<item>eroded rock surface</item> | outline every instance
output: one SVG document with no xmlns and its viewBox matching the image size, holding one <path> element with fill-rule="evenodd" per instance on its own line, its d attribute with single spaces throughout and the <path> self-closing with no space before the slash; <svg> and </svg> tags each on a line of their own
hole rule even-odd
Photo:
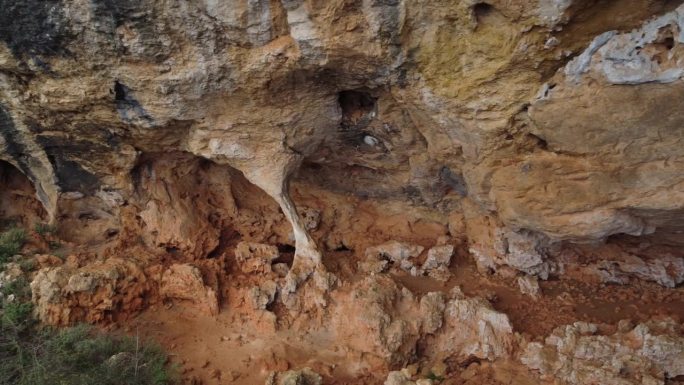
<svg viewBox="0 0 684 385">
<path fill-rule="evenodd" d="M 278 373 L 276 372 L 272 373 L 265 383 L 267 385 L 322 385 L 322 377 L 307 367 L 301 370 L 292 370 Z"/>
<path fill-rule="evenodd" d="M 36 305 L 36 313 L 41 321 L 53 325 L 67 325 L 81 321 L 94 322 L 111 321 L 111 317 L 129 314 L 142 309 L 145 304 L 145 296 L 150 289 L 146 276 L 140 267 L 133 262 L 119 259 L 112 259 L 83 267 L 67 266 L 48 267 L 39 271 L 31 283 L 33 301 Z"/>
<path fill-rule="evenodd" d="M 159 291 L 159 294 L 164 298 L 180 299 L 190 301 L 202 310 L 212 315 L 218 314 L 218 297 L 215 289 L 206 285 L 201 272 L 197 267 L 187 264 L 174 264 L 162 273 Z"/>
<path fill-rule="evenodd" d="M 236 260 L 240 268 L 243 273 L 268 273 L 272 272 L 272 262 L 279 257 L 278 249 L 272 245 L 241 242 L 236 246 L 235 253 Z"/>
<path fill-rule="evenodd" d="M 453 356 L 463 359 L 474 357 L 482 359 L 492 359 L 508 356 L 511 352 L 513 337 L 513 329 L 506 315 L 495 311 L 487 301 L 481 298 L 466 298 L 457 287 L 449 295 L 439 292 L 428 293 L 419 299 L 404 287 L 399 287 L 389 277 L 375 276 L 366 279 L 355 287 L 344 305 L 340 306 L 333 325 L 340 339 L 348 341 L 349 346 L 358 351 L 369 353 L 393 364 L 405 364 L 415 352 L 417 341 L 429 334 L 435 336 L 423 351 L 423 355 L 437 360 Z"/>
<path fill-rule="evenodd" d="M 597 326 L 580 322 L 556 329 L 551 336 L 547 337 L 544 344 L 535 342 L 528 344 L 521 358 L 522 362 L 530 368 L 538 370 L 545 375 L 555 377 L 571 384 L 587 384 L 591 383 L 612 384 L 665 384 L 666 379 L 680 376 L 684 371 L 684 334 L 679 323 L 669 319 L 662 321 L 653 321 L 632 327 L 627 322 L 621 323 L 617 332 L 610 335 L 601 335 L 597 333 Z"/>
<path fill-rule="evenodd" d="M 544 263 L 544 242 L 602 240 L 614 234 L 659 234 L 655 239 L 675 239 L 682 225 L 681 126 L 676 106 L 681 86 L 681 11 L 674 2 L 632 1 L 623 5 L 588 5 L 583 2 L 509 2 L 434 4 L 429 1 L 365 2 L 347 6 L 345 2 L 278 1 L 217 5 L 209 2 L 168 4 L 150 0 L 115 7 L 108 2 L 61 2 L 32 16 L 13 7 L 0 40 L 2 157 L 29 178 L 50 219 L 69 220 L 74 238 L 87 226 L 90 238 L 125 233 L 131 226 L 121 219 L 131 208 L 143 223 L 163 225 L 142 234 L 149 244 L 203 257 L 214 251 L 234 204 L 220 197 L 210 202 L 214 212 L 192 194 L 202 190 L 187 188 L 177 178 L 193 178 L 213 168 L 238 171 L 276 203 L 292 232 L 278 235 L 297 248 L 289 285 L 295 287 L 316 271 L 324 272 L 320 260 L 322 245 L 355 246 L 349 236 L 332 235 L 335 227 L 323 206 L 334 205 L 337 213 L 345 212 L 344 203 L 327 199 L 305 202 L 291 192 L 293 184 L 380 200 L 391 199 L 422 207 L 434 221 L 446 226 L 451 215 L 473 208 L 466 221 L 481 215 L 501 224 L 509 244 L 502 262 L 530 274 L 548 275 L 553 268 Z M 384 222 L 378 229 L 389 235 L 399 228 Z M 184 156 L 166 158 L 166 169 L 156 159 L 173 152 Z M 207 161 L 190 167 L 191 155 Z M 167 218 L 163 212 L 171 207 L 179 216 Z M 477 244 L 480 236 L 470 231 L 471 243 Z M 657 111 L 669 111 L 667 120 Z"/>
</svg>

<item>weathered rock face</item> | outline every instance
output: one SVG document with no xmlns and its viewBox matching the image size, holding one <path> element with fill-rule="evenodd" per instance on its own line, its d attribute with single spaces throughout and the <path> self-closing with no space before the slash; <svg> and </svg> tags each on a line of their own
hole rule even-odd
<svg viewBox="0 0 684 385">
<path fill-rule="evenodd" d="M 375 276 L 367 278 L 354 287 L 350 294 L 337 294 L 338 305 L 332 318 L 331 329 L 336 331 L 338 340 L 347 341 L 349 348 L 361 352 L 366 361 L 370 363 L 374 359 L 394 365 L 405 365 L 415 353 L 418 340 L 425 340 L 422 355 L 436 361 L 451 357 L 464 361 L 472 357 L 485 360 L 506 357 L 510 354 L 513 346 L 513 329 L 506 315 L 494 310 L 488 302 L 481 298 L 467 298 L 457 286 L 447 295 L 441 292 L 430 292 L 418 299 L 405 287 L 399 287 L 388 277 Z"/>
<path fill-rule="evenodd" d="M 606 1 L 582 0 L 457 1 L 437 0 L 237 0 L 233 1 L 127 0 L 0 0 L 0 219 L 57 222 L 61 238 L 90 248 L 101 266 L 58 266 L 39 271 L 32 289 L 42 320 L 51 323 L 104 320 L 121 309 L 140 309 L 150 291 L 164 298 L 186 300 L 215 315 L 225 294 L 216 275 L 231 274 L 246 283 L 239 292 L 252 311 L 267 312 L 283 303 L 290 312 L 315 303 L 340 323 L 335 331 L 358 351 L 393 366 L 404 365 L 417 348 L 436 359 L 443 354 L 483 360 L 509 356 L 515 333 L 506 315 L 493 309 L 487 301 L 429 290 L 419 296 L 381 274 L 407 273 L 415 279 L 451 280 L 451 260 L 469 255 L 483 272 L 496 271 L 533 298 L 543 297 L 539 282 L 570 271 L 621 285 L 638 278 L 672 288 L 684 282 L 684 116 L 679 109 L 684 92 L 684 5 L 679 1 L 643 0 Z M 346 273 L 365 275 L 340 284 L 347 297 L 323 296 L 335 283 L 321 257 L 332 252 L 365 257 Z M 199 268 L 216 260 L 213 277 Z M 298 299 L 293 293 L 304 284 L 310 291 Z M 360 317 L 347 326 L 348 313 Z M 434 335 L 434 344 L 421 346 Z"/>
<path fill-rule="evenodd" d="M 178 152 L 208 160 L 225 175 L 235 168 L 274 199 L 295 231 L 289 242 L 298 246 L 297 254 L 318 265 L 320 253 L 290 199 L 288 182 L 294 173 L 296 184 L 383 201 L 391 200 L 426 209 L 437 223 L 448 224 L 449 215 L 470 210 L 466 218 L 493 217 L 508 231 L 539 234 L 551 241 L 598 241 L 614 234 L 658 234 L 655 240 L 681 241 L 683 198 L 681 123 L 677 110 L 682 84 L 680 11 L 673 2 L 633 1 L 593 5 L 584 1 L 502 2 L 378 1 L 245 1 L 222 4 L 211 2 L 117 2 L 45 1 L 21 5 L 6 0 L 0 47 L 0 157 L 14 165 L 29 178 L 50 217 L 111 234 L 124 232 L 123 211 L 132 205 L 143 224 L 167 222 L 164 212 L 170 205 L 180 218 L 144 235 L 151 241 L 202 258 L 218 245 L 217 215 L 210 215 L 174 180 L 195 177 L 202 172 L 185 166 L 189 155 L 166 158 L 166 173 L 159 168 L 162 153 Z M 231 209 L 231 202 L 211 202 L 223 210 Z M 205 177 L 196 182 L 207 190 Z M 530 266 L 513 266 L 530 273 Z M 175 239 L 192 231 L 188 239 Z M 469 234 L 475 244 L 478 234 Z"/>
<path fill-rule="evenodd" d="M 601 239 L 609 235 L 619 233 L 638 235 L 662 231 L 675 231 L 680 225 L 677 221 L 681 207 L 674 203 L 682 200 L 681 151 L 682 124 L 677 115 L 667 113 L 681 97 L 680 38 L 682 8 L 644 24 L 641 28 L 628 33 L 610 31 L 597 36 L 583 53 L 569 62 L 564 69 L 546 83 L 529 109 L 530 133 L 542 140 L 545 151 L 527 158 L 524 163 L 498 171 L 493 183 L 501 186 L 498 209 L 505 222 L 527 228 L 539 229 L 552 236 L 568 239 Z M 554 195 L 555 199 L 543 203 L 536 197 Z M 514 184 L 516 191 L 525 191 L 524 197 L 510 190 Z"/>
<path fill-rule="evenodd" d="M 684 374 L 684 341 L 681 336 L 681 325 L 670 319 L 660 321 L 654 321 L 631 328 L 628 321 L 618 325 L 622 329 L 611 335 L 598 335 L 596 325 L 580 322 L 556 329 L 551 336 L 547 337 L 544 344 L 538 343 L 529 343 L 520 360 L 530 368 L 538 370 L 544 375 L 551 376 L 572 384 L 600 383 L 605 384 L 664 384 L 666 378 L 673 378 Z"/>
<path fill-rule="evenodd" d="M 69 265 L 45 268 L 39 271 L 31 283 L 32 298 L 36 305 L 36 313 L 41 321 L 54 325 L 67 325 L 79 321 L 96 322 L 111 321 L 116 317 L 139 311 L 146 303 L 146 297 L 151 288 L 146 275 L 135 262 L 121 260 L 109 260 L 105 262 L 95 263 L 82 268 Z"/>
<path fill-rule="evenodd" d="M 162 273 L 160 285 L 160 295 L 164 298 L 187 300 L 191 301 L 199 308 L 212 315 L 218 314 L 218 298 L 215 289 L 206 286 L 201 272 L 197 267 L 186 264 L 176 264 L 171 266 Z"/>
</svg>

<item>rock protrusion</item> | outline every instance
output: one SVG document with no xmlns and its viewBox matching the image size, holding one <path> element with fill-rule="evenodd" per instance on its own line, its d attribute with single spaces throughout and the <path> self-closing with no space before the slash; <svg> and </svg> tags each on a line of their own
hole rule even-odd
<svg viewBox="0 0 684 385">
<path fill-rule="evenodd" d="M 454 251 L 454 245 L 437 245 L 428 250 L 427 258 L 421 267 L 422 270 L 426 272 L 430 277 L 443 282 L 448 281 L 451 276 L 449 268 Z"/>
<path fill-rule="evenodd" d="M 110 317 L 115 313 L 120 316 L 141 310 L 145 303 L 145 295 L 150 291 L 150 284 L 147 277 L 141 268 L 133 262 L 119 259 L 111 259 L 78 268 L 67 265 L 43 268 L 37 272 L 31 283 L 32 298 L 38 318 L 44 323 L 51 325 L 68 325 L 77 322 L 88 322 L 92 323 L 110 321 Z"/>
<path fill-rule="evenodd" d="M 235 249 L 235 253 L 236 261 L 242 272 L 250 274 L 255 273 L 259 273 L 263 274 L 272 272 L 272 263 L 280 256 L 276 246 L 264 244 L 248 242 L 243 242 L 238 243 Z"/>
<path fill-rule="evenodd" d="M 292 370 L 281 372 L 272 372 L 266 380 L 265 385 L 322 385 L 322 377 L 318 374 L 309 368 L 305 368 L 300 370 Z"/>
<path fill-rule="evenodd" d="M 390 241 L 385 243 L 367 248 L 365 252 L 365 260 L 359 263 L 359 268 L 363 271 L 374 273 L 378 273 L 386 271 L 391 266 L 395 266 L 414 275 L 422 275 L 422 271 L 415 263 L 415 259 L 424 251 L 424 247 L 417 245 L 396 241 Z"/>
<path fill-rule="evenodd" d="M 349 341 L 349 346 L 353 349 L 390 364 L 405 364 L 415 351 L 418 341 L 428 335 L 434 336 L 422 350 L 423 356 L 436 360 L 442 360 L 448 357 L 490 359 L 508 356 L 512 350 L 514 337 L 512 326 L 507 316 L 493 309 L 487 301 L 479 297 L 467 298 L 457 287 L 449 294 L 433 291 L 418 298 L 385 275 L 374 275 L 355 284 L 348 299 L 338 304 L 333 320 L 333 325 L 339 337 Z"/>
<path fill-rule="evenodd" d="M 666 379 L 684 375 L 684 334 L 680 324 L 670 319 L 660 321 L 650 321 L 631 327 L 628 322 L 621 322 L 616 332 L 610 335 L 599 334 L 597 325 L 581 322 L 556 328 L 544 343 L 534 342 L 528 343 L 521 357 L 522 363 L 548 377 L 558 378 L 570 384 L 579 385 L 594 383 L 600 384 L 643 385 L 663 385 Z"/>
<path fill-rule="evenodd" d="M 253 308 L 257 310 L 266 310 L 269 305 L 274 301 L 276 296 L 278 287 L 276 281 L 269 280 L 257 286 L 251 287 L 248 294 L 249 296 L 250 302 Z"/>
<path fill-rule="evenodd" d="M 601 281 L 612 283 L 627 284 L 631 277 L 655 282 L 661 285 L 669 288 L 673 288 L 684 281 L 684 259 L 668 255 L 663 255 L 656 258 L 648 259 L 644 259 L 632 254 L 622 252 L 617 259 L 600 261 L 593 265 L 587 267 L 585 270 L 598 276 Z"/>
<path fill-rule="evenodd" d="M 517 282 L 520 292 L 533 298 L 536 299 L 541 295 L 541 289 L 539 285 L 539 282 L 537 278 L 533 276 L 524 275 L 517 278 Z"/>
<path fill-rule="evenodd" d="M 205 284 L 201 271 L 196 267 L 189 264 L 174 264 L 163 272 L 160 284 L 160 294 L 163 299 L 179 299 L 188 301 L 192 303 L 200 309 L 211 315 L 215 315 L 219 313 L 218 297 L 216 291 Z"/>
</svg>

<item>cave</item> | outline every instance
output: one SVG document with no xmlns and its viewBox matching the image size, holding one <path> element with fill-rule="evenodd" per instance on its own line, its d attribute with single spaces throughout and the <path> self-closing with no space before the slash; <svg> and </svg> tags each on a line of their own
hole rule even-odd
<svg viewBox="0 0 684 385">
<path fill-rule="evenodd" d="M 340 91 L 338 95 L 338 100 L 342 113 L 342 123 L 351 125 L 356 124 L 363 119 L 372 118 L 377 108 L 377 98 L 372 97 L 368 92 L 354 90 Z"/>
<path fill-rule="evenodd" d="M 127 90 L 125 86 L 121 83 L 119 81 L 115 81 L 114 84 L 113 90 L 114 96 L 115 101 L 120 102 L 118 101 L 123 101 L 127 100 Z"/>
<path fill-rule="evenodd" d="M 494 7 L 490 4 L 483 2 L 475 3 L 472 8 L 474 16 L 477 22 L 480 23 L 492 12 L 494 11 Z"/>
<path fill-rule="evenodd" d="M 276 202 L 256 186 L 248 181 L 240 171 L 188 153 L 177 152 L 173 153 L 144 153 L 130 173 L 136 189 L 134 201 L 141 206 L 136 215 L 144 241 L 150 248 L 159 248 L 179 260 L 199 260 L 209 256 L 216 258 L 235 246 L 240 240 L 263 241 L 271 237 L 287 242 L 286 227 Z M 267 223 L 278 222 L 278 230 L 269 228 Z"/>
<path fill-rule="evenodd" d="M 34 225 L 46 220 L 47 214 L 43 206 L 36 196 L 36 191 L 32 182 L 18 169 L 13 165 L 8 162 L 0 160 L 0 198 L 0 228 L 6 228 L 10 226 L 21 226 L 30 228 Z"/>
</svg>

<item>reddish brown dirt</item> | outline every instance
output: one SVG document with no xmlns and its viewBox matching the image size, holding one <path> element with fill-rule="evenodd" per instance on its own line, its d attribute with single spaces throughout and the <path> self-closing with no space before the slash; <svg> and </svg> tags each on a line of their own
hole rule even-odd
<svg viewBox="0 0 684 385">
<path fill-rule="evenodd" d="M 283 324 L 275 331 L 271 313 L 261 312 L 247 314 L 240 309 L 239 299 L 231 299 L 232 303 L 224 303 L 221 313 L 216 317 L 205 315 L 178 303 L 153 306 L 124 327 L 127 333 L 143 335 L 158 341 L 171 352 L 174 362 L 179 365 L 187 382 L 206 385 L 225 384 L 262 384 L 270 371 L 292 368 L 311 367 L 323 375 L 326 384 L 381 384 L 382 372 L 375 378 L 353 379 L 346 373 L 353 368 L 345 366 L 346 351 L 331 336 L 324 333 L 312 334 L 304 325 L 293 322 L 289 327 Z M 542 296 L 536 300 L 520 293 L 514 280 L 480 274 L 468 258 L 461 254 L 452 265 L 454 275 L 450 281 L 442 284 L 427 277 L 417 278 L 402 274 L 394 275 L 395 280 L 415 293 L 450 290 L 455 285 L 461 286 L 466 295 L 482 296 L 489 299 L 496 309 L 508 315 L 517 331 L 538 339 L 548 334 L 556 327 L 579 320 L 610 325 L 622 319 L 642 321 L 659 316 L 668 316 L 684 320 L 684 288 L 668 289 L 647 282 L 635 282 L 629 286 L 608 285 L 569 279 L 553 280 L 541 282 Z M 446 384 L 540 384 L 528 371 L 513 364 L 498 362 L 493 365 L 482 363 L 473 368 L 456 367 Z M 361 279 L 355 268 L 355 258 L 351 252 L 337 252 L 326 255 L 326 266 L 344 280 Z M 231 297 L 226 288 L 225 298 Z M 233 280 L 231 285 L 240 285 Z"/>
<path fill-rule="evenodd" d="M 466 295 L 487 297 L 496 309 L 508 315 L 517 331 L 536 337 L 546 336 L 556 327 L 578 321 L 613 324 L 623 319 L 630 319 L 636 322 L 644 321 L 657 316 L 668 316 L 680 320 L 684 320 L 684 288 L 666 289 L 654 283 L 636 280 L 628 286 L 606 284 L 569 278 L 539 281 L 543 296 L 535 300 L 521 293 L 513 279 L 505 279 L 499 276 L 479 274 L 473 263 L 465 257 L 459 257 L 452 266 L 453 278 L 445 284 L 423 277 L 402 276 L 397 278 L 400 282 L 414 292 L 421 293 L 432 291 L 447 291 L 456 285 L 460 285 Z"/>
</svg>

